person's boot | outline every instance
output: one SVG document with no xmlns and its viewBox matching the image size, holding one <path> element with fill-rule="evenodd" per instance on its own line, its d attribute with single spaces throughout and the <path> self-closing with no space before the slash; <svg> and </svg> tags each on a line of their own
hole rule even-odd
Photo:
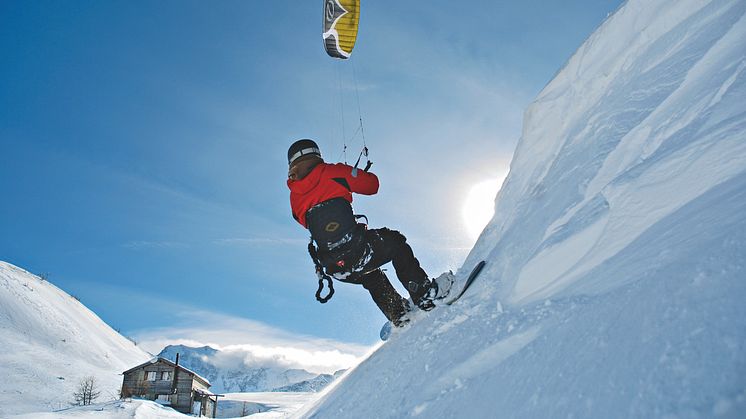
<svg viewBox="0 0 746 419">
<path fill-rule="evenodd" d="M 442 300 L 448 296 L 453 286 L 454 280 L 455 279 L 453 273 L 449 271 L 430 281 L 429 280 L 430 285 L 426 292 L 422 295 L 416 303 L 419 308 L 425 311 L 432 310 L 436 305 L 436 301 Z"/>
<path fill-rule="evenodd" d="M 364 276 L 363 285 L 368 291 L 376 304 L 390 322 L 400 328 L 409 321 L 406 315 L 412 309 L 408 300 L 402 297 L 396 290 L 390 282 L 382 270 L 378 269 Z"/>
</svg>

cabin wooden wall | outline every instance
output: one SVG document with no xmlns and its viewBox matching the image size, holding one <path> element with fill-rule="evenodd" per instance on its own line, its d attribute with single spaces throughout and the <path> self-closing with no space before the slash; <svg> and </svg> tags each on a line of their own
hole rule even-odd
<svg viewBox="0 0 746 419">
<path fill-rule="evenodd" d="M 122 394 L 126 396 L 144 397 L 152 400 L 156 399 L 158 395 L 166 395 L 171 393 L 175 368 L 169 365 L 160 363 L 155 363 L 130 372 L 124 375 Z M 194 376 L 186 371 L 180 370 L 178 374 L 176 385 L 176 395 L 171 395 L 171 407 L 183 413 L 191 413 L 191 409 L 193 404 L 193 388 L 207 389 L 207 387 L 200 382 L 194 379 Z M 147 381 L 148 372 L 156 372 L 156 381 Z M 170 380 L 161 380 L 162 372 L 170 372 Z"/>
</svg>

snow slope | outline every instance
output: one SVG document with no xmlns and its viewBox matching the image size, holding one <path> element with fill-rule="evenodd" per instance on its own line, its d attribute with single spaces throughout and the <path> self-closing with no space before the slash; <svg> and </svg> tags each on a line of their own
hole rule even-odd
<svg viewBox="0 0 746 419">
<path fill-rule="evenodd" d="M 100 401 L 117 397 L 122 381 L 121 372 L 148 360 L 152 357 L 105 324 L 102 320 L 78 301 L 60 289 L 32 274 L 5 262 L 0 262 L 0 356 L 0 374 L 3 384 L 0 388 L 0 418 L 13 414 L 48 411 L 68 407 L 81 378 L 92 375 L 97 379 L 101 393 Z"/>
<path fill-rule="evenodd" d="M 469 293 L 453 307 L 439 309 L 393 337 L 316 403 L 299 414 L 305 417 L 443 417 L 447 418 L 474 417 L 743 417 L 746 410 L 746 104 L 746 0 L 629 0 L 591 35 L 525 112 L 524 128 L 509 175 L 496 200 L 496 212 L 464 264 L 461 275 L 482 258 L 489 264 Z"/>
</svg>

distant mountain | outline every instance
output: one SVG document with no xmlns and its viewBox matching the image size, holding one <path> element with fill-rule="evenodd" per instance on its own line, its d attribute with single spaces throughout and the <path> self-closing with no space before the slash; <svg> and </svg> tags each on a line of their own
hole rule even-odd
<svg viewBox="0 0 746 419">
<path fill-rule="evenodd" d="M 100 400 L 116 398 L 122 381 L 121 372 L 152 357 L 111 328 L 76 299 L 43 279 L 11 264 L 0 261 L 0 357 L 0 375 L 4 383 L 0 391 L 0 418 L 15 414 L 48 411 L 68 406 L 81 379 L 87 376 L 95 376 L 101 393 Z"/>
<path fill-rule="evenodd" d="M 341 369 L 333 374 L 321 374 L 310 380 L 304 380 L 304 381 L 274 389 L 271 391 L 278 392 L 319 392 L 338 378 L 346 371 Z"/>
<path fill-rule="evenodd" d="M 178 352 L 179 364 L 197 373 L 212 383 L 211 391 L 217 393 L 258 392 L 318 392 L 341 375 L 342 371 L 338 371 L 334 375 L 326 374 L 315 374 L 302 369 L 285 369 L 267 366 L 257 367 L 250 367 L 240 362 L 228 363 L 220 360 L 226 354 L 208 346 L 198 348 L 181 345 L 169 345 L 160 352 L 159 356 L 174 361 Z"/>
</svg>

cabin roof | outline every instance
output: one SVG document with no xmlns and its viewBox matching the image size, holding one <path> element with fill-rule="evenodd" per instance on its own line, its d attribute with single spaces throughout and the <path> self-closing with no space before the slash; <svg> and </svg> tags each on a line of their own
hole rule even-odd
<svg viewBox="0 0 746 419">
<path fill-rule="evenodd" d="M 195 389 L 195 392 L 199 394 L 204 396 L 221 397 L 225 397 L 225 396 L 221 394 L 217 394 L 213 393 L 208 390 L 200 389 Z"/>
<path fill-rule="evenodd" d="M 191 370 L 180 365 L 177 366 L 174 362 L 162 357 L 157 357 L 123 372 L 122 374 L 125 375 L 136 370 L 141 369 L 154 364 L 160 363 L 164 363 L 174 368 L 178 367 L 180 371 L 183 371 L 193 376 L 207 386 L 210 387 L 211 385 L 209 381 L 195 372 Z"/>
</svg>

